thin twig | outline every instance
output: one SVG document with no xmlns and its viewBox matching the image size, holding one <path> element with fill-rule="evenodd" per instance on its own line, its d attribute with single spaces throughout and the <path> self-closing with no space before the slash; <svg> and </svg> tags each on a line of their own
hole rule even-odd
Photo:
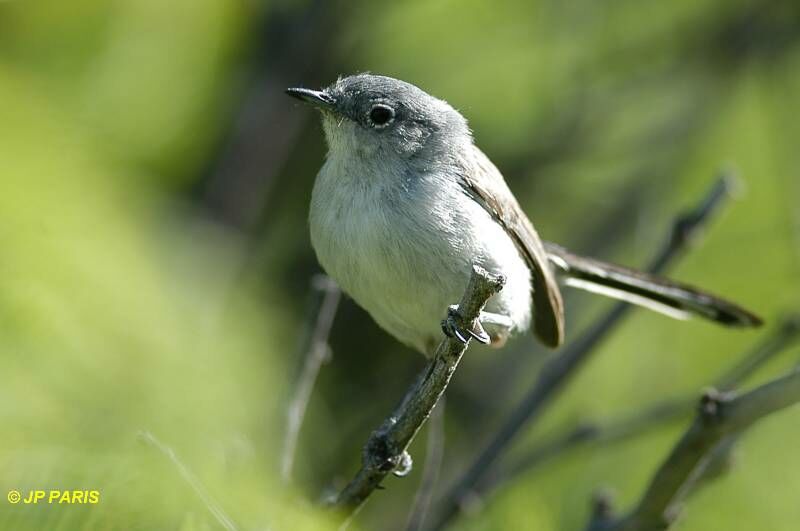
<svg viewBox="0 0 800 531">
<path fill-rule="evenodd" d="M 362 452 L 362 466 L 354 478 L 339 494 L 334 501 L 334 505 L 342 509 L 346 515 L 352 515 L 380 484 L 387 474 L 408 460 L 407 448 L 445 390 L 468 345 L 452 337 L 445 337 L 438 346 L 429 365 L 411 387 L 398 407 L 370 436 Z M 501 276 L 492 276 L 480 267 L 474 266 L 471 278 L 457 311 L 456 324 L 460 329 L 474 329 L 480 312 L 490 297 L 499 292 L 505 281 Z"/>
<path fill-rule="evenodd" d="M 557 356 L 553 358 L 543 367 L 535 384 L 523 398 L 488 444 L 445 497 L 438 511 L 438 517 L 431 529 L 442 529 L 458 512 L 463 504 L 473 497 L 473 492 L 490 470 L 499 456 L 503 454 L 521 430 L 537 419 L 555 396 L 571 379 L 583 365 L 597 346 L 606 339 L 632 308 L 628 304 L 618 303 L 606 314 Z M 669 237 L 647 270 L 652 273 L 661 273 L 687 248 L 724 204 L 735 187 L 735 178 L 724 174 L 718 179 L 696 207 L 675 219 Z"/>
<path fill-rule="evenodd" d="M 177 456 L 173 449 L 160 441 L 151 433 L 147 431 L 143 431 L 139 433 L 139 438 L 144 442 L 160 451 L 165 456 L 173 463 L 182 477 L 204 504 L 211 514 L 226 531 L 237 531 L 238 529 L 234 522 L 216 502 L 206 490 L 200 481 L 194 474 Z"/>
<path fill-rule="evenodd" d="M 314 278 L 313 287 L 323 293 L 322 299 L 313 330 L 311 334 L 303 368 L 297 384 L 295 394 L 287 409 L 287 425 L 284 441 L 281 465 L 281 473 L 284 481 L 290 481 L 299 434 L 314 385 L 322 365 L 330 359 L 330 350 L 328 339 L 336 313 L 341 295 L 338 287 L 334 281 L 325 275 L 321 275 Z"/>
<path fill-rule="evenodd" d="M 409 519 L 406 526 L 406 531 L 419 531 L 422 527 L 427 516 L 433 496 L 434 490 L 439 477 L 444 456 L 445 436 L 445 412 L 446 398 L 443 394 L 432 413 L 428 426 L 428 436 L 426 448 L 426 456 L 421 481 L 409 514 Z"/>
<path fill-rule="evenodd" d="M 606 444 L 618 442 L 640 434 L 647 430 L 677 419 L 690 411 L 695 400 L 694 396 L 685 396 L 662 401 L 645 408 L 641 411 L 623 416 L 605 423 L 593 422 L 585 422 L 547 440 L 521 456 L 496 474 L 488 476 L 476 491 L 481 497 L 550 459 L 562 456 L 570 451 L 591 443 Z M 791 315 L 782 320 L 781 324 L 755 346 L 747 351 L 733 366 L 717 379 L 716 388 L 725 391 L 731 391 L 777 355 L 800 340 L 800 315 Z"/>
<path fill-rule="evenodd" d="M 695 483 L 703 474 L 705 464 L 722 441 L 749 428 L 763 417 L 800 402 L 800 370 L 796 369 L 790 373 L 739 396 L 729 393 L 720 393 L 714 390 L 707 391 L 701 400 L 697 416 L 657 471 L 639 502 L 627 516 L 616 520 L 609 516 L 607 509 L 603 518 L 594 518 L 588 529 L 614 531 L 645 531 L 668 528 L 675 520 L 678 506 Z"/>
<path fill-rule="evenodd" d="M 300 82 L 315 83 L 328 78 L 330 65 L 334 64 L 335 47 L 331 46 L 340 20 L 341 7 L 338 2 L 327 0 L 315 0 L 304 3 L 304 9 L 283 9 L 266 2 L 251 22 L 255 32 L 249 69 L 245 73 L 246 85 L 241 92 L 224 143 L 218 147 L 217 161 L 205 177 L 202 193 L 204 202 L 219 220 L 251 234 L 258 228 L 258 224 L 275 209 L 267 208 L 275 199 L 281 173 L 305 125 L 314 114 L 296 112 L 283 93 L 284 89 Z"/>
<path fill-rule="evenodd" d="M 761 344 L 752 351 L 751 355 L 745 357 L 736 365 L 719 378 L 715 387 L 724 391 L 732 390 L 739 384 L 767 362 L 777 353 L 782 351 L 800 340 L 800 314 L 789 314 L 783 318 L 773 334 L 769 335 Z"/>
</svg>

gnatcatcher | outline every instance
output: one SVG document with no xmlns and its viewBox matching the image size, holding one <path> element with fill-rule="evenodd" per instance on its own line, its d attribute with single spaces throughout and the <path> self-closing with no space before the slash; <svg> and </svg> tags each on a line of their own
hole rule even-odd
<svg viewBox="0 0 800 531">
<path fill-rule="evenodd" d="M 637 304 L 676 318 L 698 315 L 728 326 L 757 326 L 762 320 L 741 307 L 700 290 L 629 269 L 572 254 L 559 246 L 542 242 L 498 170 L 476 145 L 464 117 L 449 105 L 409 83 L 384 76 L 361 74 L 341 78 L 325 89 L 289 88 L 286 93 L 319 108 L 329 151 L 314 185 L 310 210 L 311 241 L 321 265 L 357 303 L 369 312 L 379 325 L 402 342 L 430 356 L 441 337 L 440 322 L 449 306 L 461 298 L 474 264 L 507 277 L 504 289 L 489 301 L 476 330 L 448 330 L 462 340 L 469 336 L 494 346 L 502 346 L 511 333 L 532 329 L 547 346 L 556 347 L 564 341 L 564 314 L 557 276 L 566 284 Z"/>
</svg>

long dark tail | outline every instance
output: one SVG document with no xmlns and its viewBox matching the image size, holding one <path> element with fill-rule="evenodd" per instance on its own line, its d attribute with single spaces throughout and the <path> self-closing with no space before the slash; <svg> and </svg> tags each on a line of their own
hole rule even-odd
<svg viewBox="0 0 800 531">
<path fill-rule="evenodd" d="M 695 288 L 659 277 L 601 261 L 576 255 L 557 245 L 548 242 L 544 242 L 551 263 L 559 274 L 561 281 L 568 286 L 586 290 L 642 306 L 677 319 L 689 319 L 693 314 L 727 326 L 742 327 L 760 326 L 763 322 L 759 317 L 739 306 L 723 299 Z"/>
</svg>

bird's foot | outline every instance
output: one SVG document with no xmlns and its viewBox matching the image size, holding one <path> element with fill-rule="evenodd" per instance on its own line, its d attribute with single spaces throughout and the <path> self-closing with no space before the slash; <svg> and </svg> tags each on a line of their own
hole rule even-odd
<svg viewBox="0 0 800 531">
<path fill-rule="evenodd" d="M 470 338 L 474 338 L 479 342 L 483 344 L 489 344 L 491 341 L 490 337 L 486 332 L 480 322 L 480 320 L 476 320 L 475 325 L 472 329 L 465 325 L 463 317 L 459 312 L 457 305 L 449 306 L 446 319 L 442 321 L 442 329 L 446 336 L 458 339 L 462 343 L 466 344 Z"/>
<path fill-rule="evenodd" d="M 412 471 L 413 467 L 413 461 L 411 455 L 407 451 L 403 451 L 399 459 L 396 467 L 392 473 L 397 477 L 405 477 Z"/>
<path fill-rule="evenodd" d="M 479 316 L 479 320 L 482 325 L 486 325 L 507 331 L 510 331 L 513 327 L 513 322 L 510 317 L 501 314 L 481 311 Z"/>
</svg>

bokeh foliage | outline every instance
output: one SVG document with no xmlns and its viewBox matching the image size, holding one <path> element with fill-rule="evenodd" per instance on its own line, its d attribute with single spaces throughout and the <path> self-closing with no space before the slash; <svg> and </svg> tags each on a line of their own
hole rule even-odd
<svg viewBox="0 0 800 531">
<path fill-rule="evenodd" d="M 715 290 L 754 308 L 770 321 L 800 305 L 800 7 L 794 1 L 554 2 L 306 2 L 103 0 L 0 2 L 0 421 L 0 485 L 3 489 L 99 489 L 102 502 L 94 507 L 0 505 L 0 527 L 7 529 L 214 529 L 219 526 L 175 465 L 139 435 L 147 431 L 172 448 L 217 502 L 244 529 L 317 529 L 327 524 L 313 506 L 323 488 L 353 472 L 365 437 L 396 401 L 424 361 L 386 336 L 351 301 L 342 304 L 331 340 L 335 361 L 324 368 L 303 430 L 294 487 L 282 486 L 277 473 L 285 399 L 295 375 L 309 306 L 309 278 L 317 270 L 305 223 L 309 190 L 325 149 L 314 117 L 279 93 L 287 85 L 328 83 L 336 74 L 368 70 L 407 79 L 454 104 L 469 118 L 478 142 L 501 168 L 544 237 L 616 261 L 640 265 L 655 250 L 674 213 L 700 195 L 721 166 L 735 168 L 743 183 L 740 199 L 712 226 L 702 244 L 682 261 L 674 276 Z M 660 398 L 698 390 L 759 336 L 637 312 L 585 367 L 554 410 L 517 448 L 572 422 L 633 410 Z M 682 426 L 674 424 L 613 448 L 589 449 L 531 472 L 490 498 L 480 514 L 458 522 L 465 529 L 579 529 L 585 521 L 591 492 L 600 485 L 613 485 L 623 506 L 631 503 Z M 734 471 L 693 498 L 681 529 L 796 529 L 800 484 L 800 412 L 793 410 L 765 422 L 744 438 Z M 450 391 L 444 485 L 458 475 L 549 355 L 523 337 L 504 352 L 471 351 Z M 408 478 L 389 480 L 358 518 L 367 529 L 402 529 L 420 471 Z M 568 297 L 569 336 L 574 336 L 607 303 L 582 295 Z M 763 372 L 775 374 L 797 359 L 797 348 L 789 356 Z M 411 448 L 422 463 L 423 441 Z"/>
</svg>

